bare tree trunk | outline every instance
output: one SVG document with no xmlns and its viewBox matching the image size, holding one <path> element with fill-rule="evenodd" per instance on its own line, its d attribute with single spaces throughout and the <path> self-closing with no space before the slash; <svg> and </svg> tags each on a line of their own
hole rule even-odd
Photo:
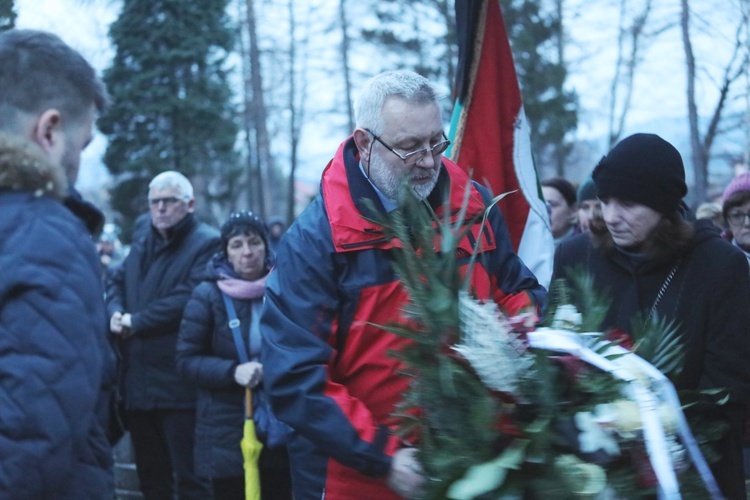
<svg viewBox="0 0 750 500">
<path fill-rule="evenodd" d="M 446 67 L 446 81 L 448 88 L 452 87 L 455 81 L 455 62 L 457 59 L 457 45 L 455 42 L 455 36 L 456 30 L 454 10 L 454 2 L 446 0 L 436 0 L 436 5 L 441 17 L 445 20 L 446 28 L 446 32 L 444 40 L 446 51 L 445 63 Z"/>
<path fill-rule="evenodd" d="M 270 202 L 278 197 L 274 196 L 276 186 L 273 157 L 271 153 L 270 142 L 267 127 L 267 113 L 264 98 L 261 71 L 260 54 L 258 43 L 254 5 L 254 0 L 246 0 L 246 14 L 249 44 L 250 66 L 250 74 L 252 94 L 251 108 L 256 138 L 256 144 L 259 162 L 258 175 L 258 180 L 261 186 L 259 198 L 262 216 L 266 218 L 271 209 Z M 264 171 L 268 181 L 263 183 Z M 272 194 L 267 199 L 264 195 L 265 192 Z"/>
<path fill-rule="evenodd" d="M 294 11 L 294 0 L 289 0 L 289 18 L 290 28 L 289 51 L 289 97 L 290 123 L 289 123 L 291 147 L 290 170 L 288 181 L 288 195 L 286 211 L 286 226 L 288 226 L 294 218 L 295 196 L 295 178 L 297 163 L 297 150 L 299 139 L 299 133 L 297 125 L 297 116 L 295 103 L 296 83 L 296 42 L 295 38 L 296 28 L 296 21 Z"/>
<path fill-rule="evenodd" d="M 340 0 L 339 5 L 339 16 L 342 34 L 341 54 L 343 65 L 343 71 L 345 83 L 345 94 L 349 131 L 353 132 L 355 127 L 353 107 L 352 92 L 350 77 L 351 70 L 349 63 L 349 59 L 350 41 L 347 30 L 348 24 L 345 7 L 346 0 Z"/>
<path fill-rule="evenodd" d="M 555 2 L 557 19 L 558 24 L 557 29 L 557 48 L 558 62 L 561 67 L 565 67 L 564 38 L 563 9 L 563 0 L 556 0 Z M 567 155 L 565 151 L 567 145 L 562 141 L 554 146 L 554 158 L 557 175 L 560 177 L 565 177 L 565 162 Z"/>
<path fill-rule="evenodd" d="M 699 203 L 706 199 L 707 183 L 707 155 L 700 138 L 697 108 L 695 100 L 695 87 L 696 73 L 695 60 L 689 33 L 689 0 L 681 0 L 681 21 L 682 37 L 686 60 L 687 82 L 687 99 L 691 149 L 692 155 L 692 164 L 694 171 L 694 186 L 693 199 L 695 203 Z"/>
<path fill-rule="evenodd" d="M 746 22 L 741 22 L 736 30 L 735 39 L 735 44 L 732 56 L 725 69 L 721 85 L 719 89 L 719 97 L 702 143 L 708 157 L 711 150 L 718 131 L 718 127 L 725 104 L 732 84 L 744 74 L 748 63 L 748 51 L 744 50 L 746 41 L 742 41 L 742 33 L 746 26 Z M 739 57 L 743 57 L 741 63 L 733 70 L 734 63 Z M 743 12 L 743 17 L 747 18 Z"/>
<path fill-rule="evenodd" d="M 693 52 L 693 46 L 690 40 L 690 6 L 688 0 L 681 0 L 682 12 L 680 19 L 680 25 L 682 29 L 682 44 L 685 50 L 685 68 L 687 72 L 687 90 L 688 122 L 690 126 L 690 147 L 693 157 L 692 161 L 694 177 L 693 192 L 693 198 L 697 204 L 706 199 L 706 192 L 708 176 L 708 158 L 701 142 L 698 126 L 698 108 L 695 102 L 695 56 Z"/>
<path fill-rule="evenodd" d="M 296 172 L 298 164 L 298 152 L 302 125 L 304 121 L 308 79 L 307 78 L 308 47 L 311 15 L 308 2 L 308 13 L 305 24 L 305 34 L 300 42 L 296 36 L 299 30 L 296 21 L 295 13 L 293 7 L 294 1 L 290 0 L 289 7 L 290 30 L 289 63 L 290 86 L 289 97 L 290 121 L 289 125 L 291 144 L 290 172 L 288 180 L 288 194 L 286 210 L 286 222 L 288 227 L 295 218 L 295 209 L 296 195 L 295 190 Z M 298 74 L 301 88 L 297 90 Z M 301 57 L 296 56 L 300 48 Z M 299 71 L 297 67 L 298 61 L 300 65 Z"/>
<path fill-rule="evenodd" d="M 243 91 L 243 103 L 242 120 L 243 140 L 245 147 L 245 164 L 239 181 L 240 187 L 235 203 L 236 207 L 246 207 L 257 213 L 261 212 L 263 194 L 260 176 L 260 168 L 255 158 L 255 150 L 253 138 L 254 127 L 253 125 L 251 100 L 252 102 L 251 71 L 249 65 L 249 53 L 245 38 L 248 33 L 247 18 L 242 11 L 247 5 L 238 4 L 240 11 L 240 17 L 238 40 L 242 65 Z"/>
<path fill-rule="evenodd" d="M 620 7 L 620 24 L 618 38 L 618 53 L 616 63 L 616 69 L 611 88 L 612 97 L 610 102 L 609 123 L 609 148 L 613 147 L 623 133 L 626 118 L 630 108 L 634 86 L 635 75 L 639 61 L 642 38 L 652 6 L 652 0 L 647 1 L 642 12 L 634 18 L 632 24 L 629 28 L 625 28 L 625 20 L 627 0 L 621 0 Z M 624 87 L 624 96 L 618 113 L 618 91 L 621 86 Z M 630 52 L 626 60 L 625 53 L 625 40 L 628 33 L 630 37 Z M 624 81 L 621 81 L 623 77 L 621 71 L 623 65 L 625 66 Z"/>
<path fill-rule="evenodd" d="M 724 74 L 719 89 L 719 98 L 713 110 L 705 135 L 701 138 L 698 113 L 695 95 L 696 65 L 689 33 L 689 0 L 681 0 L 682 8 L 681 22 L 683 43 L 686 57 L 688 116 L 689 121 L 692 158 L 692 164 L 694 171 L 694 187 L 693 202 L 697 204 L 707 199 L 708 183 L 708 163 L 712 146 L 719 130 L 719 125 L 731 86 L 737 80 L 742 76 L 747 68 L 749 55 L 746 49 L 746 42 L 741 37 L 748 21 L 745 11 L 739 22 L 735 35 L 735 44 L 733 54 L 724 69 Z"/>
</svg>

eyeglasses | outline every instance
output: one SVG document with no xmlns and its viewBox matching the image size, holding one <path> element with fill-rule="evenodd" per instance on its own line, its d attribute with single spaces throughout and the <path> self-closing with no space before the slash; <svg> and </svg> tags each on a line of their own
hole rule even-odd
<svg viewBox="0 0 750 500">
<path fill-rule="evenodd" d="M 746 219 L 750 219 L 750 212 L 746 213 L 739 211 L 732 211 L 727 214 L 727 219 L 731 224 L 736 225 L 745 224 Z"/>
<path fill-rule="evenodd" d="M 442 135 L 445 140 L 436 144 L 430 148 L 425 148 L 407 153 L 408 154 L 403 155 L 398 152 L 392 147 L 385 142 L 378 136 L 368 129 L 364 129 L 371 134 L 372 134 L 373 138 L 379 142 L 389 150 L 400 158 L 405 164 L 410 165 L 421 161 L 428 153 L 436 156 L 444 152 L 452 142 L 446 138 L 444 132 Z"/>
<path fill-rule="evenodd" d="M 181 201 L 187 200 L 187 197 L 181 197 L 169 196 L 171 197 L 151 198 L 148 201 L 151 206 L 157 206 L 161 203 L 164 203 L 165 206 L 170 206 L 175 204 Z"/>
</svg>

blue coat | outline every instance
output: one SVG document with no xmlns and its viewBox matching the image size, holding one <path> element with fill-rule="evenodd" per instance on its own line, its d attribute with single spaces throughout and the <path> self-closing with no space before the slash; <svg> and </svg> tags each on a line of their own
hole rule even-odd
<svg viewBox="0 0 750 500">
<path fill-rule="evenodd" d="M 228 317 L 221 293 L 214 280 L 202 282 L 194 291 L 186 307 L 181 324 L 177 348 L 177 365 L 179 372 L 198 387 L 195 442 L 195 459 L 196 473 L 204 477 L 243 476 L 243 460 L 239 444 L 243 435 L 245 389 L 234 381 L 234 371 L 240 362 L 231 331 L 228 326 Z M 252 313 L 251 300 L 233 300 L 240 323 L 246 347 L 249 343 L 248 336 Z"/>
<path fill-rule="evenodd" d="M 296 500 L 326 497 L 387 500 L 394 497 L 385 480 L 393 455 L 402 442 L 393 431 L 398 419 L 393 414 L 409 381 L 401 373 L 401 362 L 390 353 L 401 349 L 408 341 L 377 326 L 400 320 L 400 315 L 407 298 L 391 261 L 396 242 L 384 236 L 382 228 L 363 217 L 369 212 L 366 200 L 379 210 L 384 210 L 373 188 L 361 172 L 353 139 L 345 141 L 323 174 L 321 193 L 290 227 L 279 248 L 278 264 L 269 277 L 261 323 L 264 382 L 277 417 L 299 432 L 288 445 Z M 459 244 L 456 255 L 462 270 L 467 270 L 474 243 L 480 241 L 481 249 L 471 275 L 472 288 L 482 300 L 493 300 L 513 312 L 525 306 L 546 304 L 546 292 L 513 251 L 501 212 L 494 206 L 487 225 L 472 224 Z M 467 188 L 470 192 L 466 220 L 484 212 L 489 195 L 446 158 L 436 187 L 428 199 L 440 217 L 443 213 L 442 193 L 448 193 L 454 224 Z"/>
<path fill-rule="evenodd" d="M 111 450 L 106 435 L 107 401 L 106 386 L 113 372 L 113 357 L 107 341 L 106 318 L 97 256 L 92 239 L 83 222 L 60 202 L 66 190 L 61 168 L 48 164 L 35 148 L 0 136 L 0 283 L 0 498 L 71 498 L 112 498 L 113 490 Z"/>
</svg>

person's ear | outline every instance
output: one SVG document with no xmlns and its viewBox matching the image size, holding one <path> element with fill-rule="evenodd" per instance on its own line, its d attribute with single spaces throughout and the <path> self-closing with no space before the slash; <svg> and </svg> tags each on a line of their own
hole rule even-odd
<svg viewBox="0 0 750 500">
<path fill-rule="evenodd" d="M 58 109 L 50 108 L 41 113 L 37 118 L 32 131 L 32 140 L 38 144 L 47 155 L 53 158 L 57 158 L 59 152 L 63 151 L 64 139 L 62 128 L 61 112 Z"/>
<path fill-rule="evenodd" d="M 366 131 L 359 128 L 354 131 L 353 136 L 356 145 L 360 156 L 361 161 L 369 163 L 369 156 L 372 142 L 373 138 L 371 134 Z"/>
<path fill-rule="evenodd" d="M 195 208 L 194 207 L 195 203 L 195 199 L 193 198 L 187 202 L 187 209 L 188 213 L 193 213 Z"/>
</svg>

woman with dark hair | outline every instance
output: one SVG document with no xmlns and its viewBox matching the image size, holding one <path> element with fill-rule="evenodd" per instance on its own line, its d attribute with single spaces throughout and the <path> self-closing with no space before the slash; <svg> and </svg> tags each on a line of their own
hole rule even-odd
<svg viewBox="0 0 750 500">
<path fill-rule="evenodd" d="M 684 358 L 682 370 L 674 381 L 677 390 L 724 389 L 729 396 L 726 405 L 693 406 L 688 413 L 697 418 L 706 416 L 725 423 L 729 430 L 715 446 L 721 458 L 711 468 L 725 497 L 733 499 L 745 498 L 741 439 L 744 408 L 750 395 L 750 343 L 746 334 L 750 320 L 750 273 L 745 255 L 721 239 L 718 232 L 708 220 L 689 222 L 683 217 L 683 197 L 688 193 L 681 155 L 671 144 L 654 134 L 636 134 L 621 141 L 599 163 L 592 175 L 601 204 L 602 219 L 591 224 L 591 233 L 577 236 L 562 243 L 556 250 L 553 278 L 568 278 L 580 268 L 593 277 L 595 290 L 612 301 L 602 325 L 603 330 L 615 328 L 632 333 L 657 318 L 672 323 L 680 334 Z"/>
<path fill-rule="evenodd" d="M 543 195 L 547 203 L 549 212 L 552 233 L 554 240 L 555 246 L 565 239 L 575 234 L 577 222 L 576 215 L 576 189 L 570 182 L 561 177 L 554 177 L 541 182 Z"/>
<path fill-rule="evenodd" d="M 246 387 L 252 389 L 256 406 L 262 395 L 263 366 L 257 361 L 262 346 L 258 322 L 262 305 L 266 278 L 272 266 L 266 226 L 258 216 L 248 211 L 239 211 L 231 214 L 221 229 L 222 251 L 214 256 L 207 266 L 210 278 L 196 287 L 185 309 L 180 329 L 177 350 L 177 366 L 182 375 L 198 386 L 195 440 L 195 474 L 212 479 L 215 500 L 245 499 L 243 460 L 240 445 L 243 435 Z M 259 436 L 264 444 L 259 461 L 262 499 L 291 499 L 291 482 L 286 446 L 278 446 Z M 241 339 L 235 339 L 229 320 L 240 320 L 236 328 Z M 241 362 L 241 350 L 246 350 L 247 362 Z M 227 313 L 227 300 L 231 302 L 233 312 Z"/>
<path fill-rule="evenodd" d="M 725 189 L 722 198 L 722 213 L 727 226 L 724 236 L 734 245 L 744 252 L 750 263 L 750 172 L 738 175 L 734 178 Z"/>
</svg>

